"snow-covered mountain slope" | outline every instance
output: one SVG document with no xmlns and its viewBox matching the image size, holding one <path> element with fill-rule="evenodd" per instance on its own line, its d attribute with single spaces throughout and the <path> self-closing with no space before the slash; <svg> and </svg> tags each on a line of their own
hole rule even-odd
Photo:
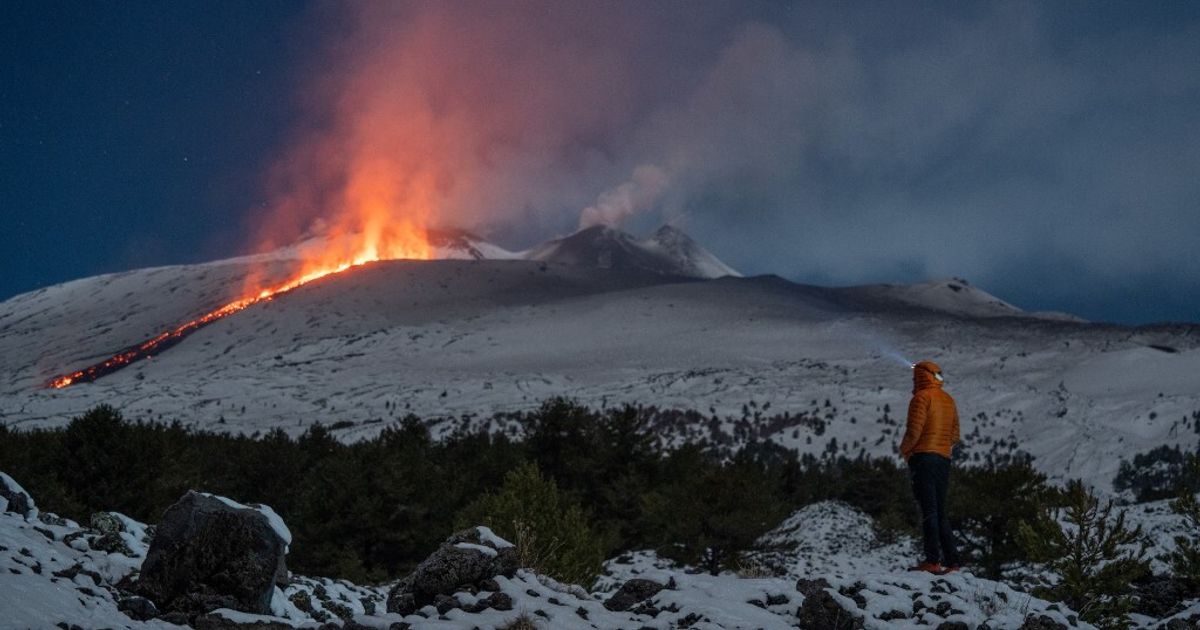
<svg viewBox="0 0 1200 630">
<path fill-rule="evenodd" d="M 524 259 L 610 269 L 634 269 L 647 270 L 670 276 L 709 278 L 740 275 L 679 230 L 670 226 L 663 226 L 648 239 L 638 239 L 624 232 L 607 226 L 597 225 L 579 231 L 567 237 L 552 240 L 525 251 L 521 255 Z"/>
<path fill-rule="evenodd" d="M 845 293 L 861 301 L 882 306 L 899 305 L 936 311 L 959 316 L 980 318 L 991 317 L 1033 317 L 1052 320 L 1083 322 L 1081 318 L 1069 314 L 1050 312 L 1029 313 L 990 294 L 960 278 L 951 278 L 909 285 L 899 284 L 869 285 L 844 289 Z"/>
<path fill-rule="evenodd" d="M 898 442 L 911 384 L 905 360 L 933 359 L 945 367 L 949 390 L 959 402 L 967 455 L 1025 450 L 1054 477 L 1080 476 L 1106 487 L 1122 459 L 1165 443 L 1189 447 L 1200 439 L 1200 326 L 1128 328 L 1026 317 L 1018 312 L 1002 317 L 964 315 L 951 299 L 965 292 L 945 289 L 948 301 L 911 304 L 862 288 L 836 289 L 799 285 L 771 276 L 701 280 L 639 267 L 548 262 L 582 241 L 563 241 L 542 250 L 545 261 L 478 259 L 380 262 L 330 276 L 211 324 L 163 353 L 93 382 L 53 391 L 42 388 L 50 378 L 91 364 L 237 298 L 252 278 L 285 278 L 292 265 L 287 256 L 139 270 L 78 280 L 28 293 L 0 303 L 0 422 L 21 427 L 60 426 L 93 405 L 111 403 L 132 419 L 177 420 L 195 426 L 249 432 L 280 426 L 297 433 L 313 422 L 342 422 L 339 436 L 351 440 L 370 435 L 408 412 L 444 420 L 434 428 L 448 428 L 466 414 L 480 422 L 495 412 L 531 408 L 550 396 L 569 396 L 594 407 L 629 403 L 697 410 L 720 418 L 719 431 L 768 439 L 806 453 L 839 452 L 890 455 Z M 664 430 L 665 440 L 712 436 L 707 426 Z M 629 239 L 597 230 L 590 239 L 628 244 Z M 660 233 L 663 252 L 680 245 Z"/>
</svg>

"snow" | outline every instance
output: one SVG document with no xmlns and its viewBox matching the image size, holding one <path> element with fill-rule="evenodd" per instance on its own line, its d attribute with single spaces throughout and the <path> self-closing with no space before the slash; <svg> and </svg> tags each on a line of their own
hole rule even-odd
<svg viewBox="0 0 1200 630">
<path fill-rule="evenodd" d="M 28 498 L 29 507 L 23 516 L 28 520 L 32 520 L 38 517 L 38 510 L 35 502 L 32 497 L 23 487 L 7 474 L 0 472 L 0 484 L 4 484 L 10 493 L 23 495 Z M 4 505 L 0 507 L 0 512 L 5 511 L 8 507 L 9 502 L 5 500 Z"/>
<path fill-rule="evenodd" d="M 873 520 L 867 514 L 847 504 L 836 501 L 824 501 L 805 506 L 788 517 L 784 522 L 760 538 L 759 545 L 766 550 L 751 557 L 754 561 L 773 568 L 789 577 L 798 578 L 814 574 L 841 576 L 903 570 L 918 554 L 916 541 L 904 535 L 890 544 L 877 539 Z"/>
<path fill-rule="evenodd" d="M 465 542 L 455 543 L 455 548 L 468 549 L 478 551 L 489 557 L 493 557 L 497 556 L 497 550 L 491 547 Z"/>
<path fill-rule="evenodd" d="M 488 609 L 474 614 L 455 608 L 440 616 L 431 606 L 418 614 L 403 616 L 384 612 L 388 585 L 360 586 L 341 580 L 295 576 L 287 587 L 274 589 L 271 615 L 253 615 L 223 608 L 215 613 L 239 624 L 270 623 L 311 629 L 342 614 L 367 627 L 383 629 L 402 621 L 415 627 L 440 629 L 499 628 L 526 614 L 541 626 L 567 630 L 689 627 L 707 630 L 723 628 L 795 628 L 804 597 L 797 589 L 795 575 L 747 578 L 729 572 L 713 576 L 665 561 L 646 551 L 606 562 L 606 574 L 595 594 L 522 569 L 511 578 L 496 577 L 499 589 L 514 601 L 511 611 Z M 887 563 L 886 546 L 806 549 L 803 544 L 825 541 L 835 546 L 839 536 L 855 536 L 863 525 L 857 512 L 840 504 L 825 502 L 798 511 L 765 538 L 775 544 L 791 543 L 789 568 L 806 567 L 801 578 L 824 578 L 831 584 L 827 592 L 868 629 L 935 627 L 944 621 L 961 621 L 973 627 L 986 622 L 993 628 L 1018 628 L 1028 614 L 1045 615 L 1063 624 L 1073 612 L 1007 586 L 963 572 L 941 576 L 883 568 Z M 106 553 L 64 545 L 64 537 L 83 532 L 78 527 L 27 521 L 14 514 L 0 514 L 0 617 L 8 627 L 51 627 L 61 622 L 87 627 L 138 628 L 174 628 L 162 621 L 136 622 L 117 610 L 113 585 L 137 566 L 127 567 L 125 574 L 108 575 L 99 570 Z M 608 611 L 603 604 L 619 584 L 632 577 L 648 578 L 668 587 L 645 602 L 659 613 Z M 1150 527 L 1163 517 L 1158 505 L 1148 504 L 1132 518 Z M 452 597 L 469 607 L 491 594 L 460 592 Z M 122 516 L 122 524 L 131 532 L 144 531 L 145 525 Z M 291 599 L 303 596 L 310 600 L 312 615 L 299 609 Z M 71 580 L 53 574 L 78 565 L 82 570 Z M 1200 612 L 1200 602 L 1188 602 L 1179 618 Z M 1136 627 L 1150 627 L 1158 621 L 1141 619 Z M 883 620 L 896 611 L 906 614 L 902 618 Z M 496 544 L 481 527 L 481 540 Z M 815 551 L 823 552 L 817 559 L 807 557 Z M 88 572 L 100 574 L 99 584 Z M 1092 628 L 1083 622 L 1073 627 Z"/>
<path fill-rule="evenodd" d="M 255 511 L 264 516 L 272 529 L 280 539 L 284 542 L 286 555 L 292 541 L 292 534 L 281 517 L 269 506 L 261 504 L 246 505 L 223 496 L 201 492 L 200 495 L 216 499 L 235 509 Z"/>
<path fill-rule="evenodd" d="M 515 546 L 512 543 L 502 538 L 493 532 L 489 527 L 483 526 L 477 526 L 476 529 L 482 542 L 496 549 L 502 549 Z"/>
<path fill-rule="evenodd" d="M 0 513 L 0 621 L 0 626 L 19 628 L 50 628 L 63 621 L 87 628 L 173 628 L 177 627 L 160 621 L 136 622 L 118 611 L 111 586 L 139 566 L 141 559 L 90 549 L 80 537 L 75 540 L 83 549 L 62 543 L 65 536 L 81 532 L 77 525 L 59 526 L 34 519 L 26 520 L 12 513 Z M 68 576 L 75 566 L 83 569 L 73 577 L 58 577 L 55 572 Z M 100 575 L 100 583 L 85 573 Z"/>
</svg>

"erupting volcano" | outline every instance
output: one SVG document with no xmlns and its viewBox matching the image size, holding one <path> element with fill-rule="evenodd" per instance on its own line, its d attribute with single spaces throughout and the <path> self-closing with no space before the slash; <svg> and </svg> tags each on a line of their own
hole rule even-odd
<svg viewBox="0 0 1200 630">
<path fill-rule="evenodd" d="M 260 302 L 268 301 L 318 279 L 375 261 L 402 259 L 430 259 L 432 250 L 426 231 L 416 225 L 402 224 L 398 226 L 376 227 L 352 238 L 328 239 L 325 246 L 315 255 L 301 260 L 298 273 L 287 281 L 265 288 L 250 290 L 247 295 L 140 343 L 120 351 L 104 361 L 51 379 L 47 384 L 47 388 L 60 389 L 79 383 L 92 382 L 140 360 L 148 358 L 168 349 L 199 329 Z"/>
</svg>

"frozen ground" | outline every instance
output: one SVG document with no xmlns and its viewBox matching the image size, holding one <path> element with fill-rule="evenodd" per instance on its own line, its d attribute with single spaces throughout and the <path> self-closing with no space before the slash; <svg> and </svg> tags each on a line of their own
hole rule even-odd
<svg viewBox="0 0 1200 630">
<path fill-rule="evenodd" d="M 968 457 L 1025 450 L 1053 477 L 1082 477 L 1106 488 L 1122 459 L 1165 443 L 1191 447 L 1200 439 L 1200 325 L 1134 328 L 1078 322 L 1059 315 L 1027 315 L 963 281 L 834 289 L 799 285 L 771 276 L 701 280 L 643 270 L 535 260 L 451 260 L 378 262 L 321 280 L 214 323 L 160 355 L 94 382 L 54 391 L 42 387 L 50 377 L 90 364 L 236 298 L 250 278 L 284 274 L 286 260 L 262 256 L 200 265 L 155 268 L 81 279 L 0 302 L 0 422 L 23 428 L 60 426 L 95 404 L 111 403 L 132 419 L 173 420 L 208 429 L 251 432 L 277 427 L 298 433 L 313 422 L 338 423 L 343 440 L 366 438 L 410 412 L 431 420 L 435 432 L 460 425 L 464 416 L 482 424 L 495 412 L 532 408 L 550 396 L 567 396 L 596 407 L 629 403 L 687 409 L 718 416 L 722 433 L 769 439 L 802 452 L 821 453 L 835 446 L 843 453 L 893 454 L 901 432 L 911 379 L 903 360 L 933 359 L 946 369 L 948 390 L 958 399 Z M 663 434 L 668 441 L 695 434 L 676 428 Z M 765 419 L 786 412 L 790 419 L 769 424 Z"/>
<path fill-rule="evenodd" d="M 571 629 L 688 628 L 795 628 L 806 596 L 798 590 L 797 577 L 740 577 L 734 574 L 708 575 L 672 565 L 644 552 L 608 562 L 606 575 L 593 593 L 523 570 L 510 579 L 498 577 L 495 583 L 512 600 L 512 610 L 487 609 L 473 614 L 456 608 L 439 615 L 432 606 L 405 617 L 384 612 L 388 585 L 360 586 L 342 580 L 316 579 L 292 574 L 289 585 L 278 590 L 273 616 L 255 616 L 229 611 L 221 614 L 242 623 L 269 622 L 287 626 L 315 628 L 324 622 L 351 619 L 373 629 L 404 621 L 416 628 L 457 630 L 502 628 L 524 614 L 540 628 Z M 117 584 L 138 570 L 146 552 L 147 526 L 118 515 L 128 549 L 112 552 L 103 550 L 99 532 L 45 513 L 24 518 L 8 511 L 0 516 L 0 627 L 44 628 L 63 623 L 88 628 L 177 628 L 160 620 L 134 621 L 117 608 L 125 596 Z M 993 629 L 1018 628 L 1029 614 L 1067 623 L 1072 612 L 1003 585 L 964 573 L 940 577 L 891 569 L 890 550 L 865 547 L 838 551 L 812 559 L 803 548 L 794 549 L 790 567 L 803 567 L 800 578 L 827 580 L 829 595 L 863 621 L 865 628 L 929 628 L 948 621 L 975 627 L 985 622 Z M 838 529 L 847 515 L 845 507 L 819 504 L 794 515 L 776 535 L 827 550 L 837 548 Z M 603 604 L 620 583 L 636 576 L 669 586 L 630 611 L 610 611 Z M 466 608 L 489 593 L 463 593 L 453 596 Z M 1071 627 L 1091 628 L 1083 623 Z"/>
</svg>

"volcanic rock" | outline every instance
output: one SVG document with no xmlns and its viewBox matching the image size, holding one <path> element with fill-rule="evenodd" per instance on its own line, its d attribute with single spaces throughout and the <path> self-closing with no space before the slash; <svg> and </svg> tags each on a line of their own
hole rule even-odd
<svg viewBox="0 0 1200 630">
<path fill-rule="evenodd" d="M 845 609 L 829 591 L 830 585 L 825 579 L 821 578 L 816 580 L 798 579 L 797 590 L 804 596 L 804 600 L 798 611 L 799 627 L 804 630 L 857 630 L 863 627 L 863 622 L 859 616 Z"/>
<path fill-rule="evenodd" d="M 137 584 L 137 591 L 155 601 L 163 611 L 197 614 L 225 608 L 256 614 L 268 614 L 275 585 L 286 580 L 285 554 L 288 542 L 262 512 L 208 495 L 190 491 L 165 512 L 149 550 Z"/>
<path fill-rule="evenodd" d="M 612 611 L 627 611 L 635 605 L 652 597 L 665 588 L 662 584 L 646 579 L 635 578 L 627 581 L 603 604 L 605 608 Z"/>
<path fill-rule="evenodd" d="M 126 529 L 119 517 L 109 512 L 97 512 L 90 517 L 90 528 L 102 534 L 88 544 L 91 548 L 109 553 L 117 553 L 132 557 L 135 555 L 121 535 Z"/>
<path fill-rule="evenodd" d="M 120 600 L 118 604 L 118 609 L 133 619 L 141 621 L 145 621 L 158 616 L 159 612 L 156 606 L 149 599 L 139 596 L 129 596 Z"/>
<path fill-rule="evenodd" d="M 1029 615 L 1018 630 L 1068 630 L 1068 626 L 1056 621 L 1047 615 Z"/>
<path fill-rule="evenodd" d="M 242 621 L 231 619 L 218 613 L 209 613 L 197 617 L 191 625 L 197 630 L 292 630 L 295 626 L 283 622 L 264 620 Z"/>
<path fill-rule="evenodd" d="M 36 506 L 31 496 L 7 474 L 0 472 L 0 499 L 4 500 L 2 511 L 16 513 L 28 519 L 35 517 L 37 513 Z"/>
<path fill-rule="evenodd" d="M 518 567 L 519 557 L 516 547 L 500 538 L 485 527 L 475 527 L 455 533 L 432 554 L 419 564 L 413 572 L 404 578 L 389 592 L 386 611 L 408 615 L 427 605 L 436 603 L 438 595 L 449 595 L 499 575 L 511 577 Z"/>
</svg>

